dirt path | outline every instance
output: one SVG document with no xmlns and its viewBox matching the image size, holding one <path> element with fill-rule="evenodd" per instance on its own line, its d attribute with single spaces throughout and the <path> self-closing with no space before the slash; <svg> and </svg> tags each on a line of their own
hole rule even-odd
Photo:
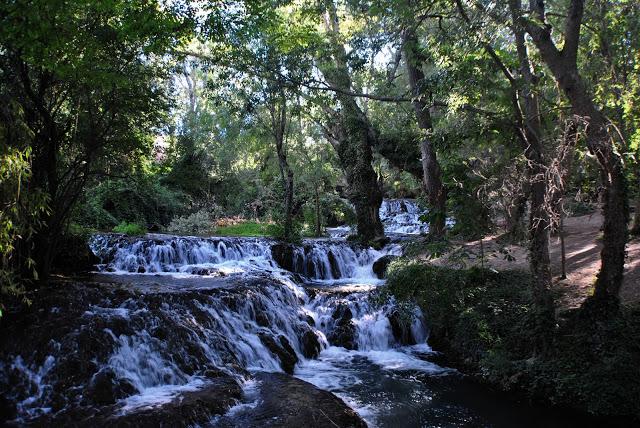
<svg viewBox="0 0 640 428">
<path fill-rule="evenodd" d="M 568 308 L 579 306 L 585 298 L 591 294 L 597 273 L 600 267 L 601 235 L 600 228 L 603 220 L 600 212 L 588 215 L 567 218 L 564 225 L 565 230 L 566 263 L 567 279 L 559 279 L 561 272 L 561 260 L 560 239 L 555 236 L 551 238 L 550 247 L 551 266 L 554 279 L 553 289 L 560 307 Z M 519 245 L 509 245 L 499 244 L 498 235 L 488 237 L 483 240 L 484 254 L 484 264 L 497 270 L 506 269 L 528 269 L 527 250 Z M 620 293 L 621 299 L 625 304 L 640 304 L 640 239 L 636 238 L 628 243 L 624 282 Z M 452 265 L 463 263 L 467 266 L 482 264 L 481 250 L 479 241 L 458 244 L 455 250 L 438 259 L 432 260 L 436 265 Z"/>
</svg>

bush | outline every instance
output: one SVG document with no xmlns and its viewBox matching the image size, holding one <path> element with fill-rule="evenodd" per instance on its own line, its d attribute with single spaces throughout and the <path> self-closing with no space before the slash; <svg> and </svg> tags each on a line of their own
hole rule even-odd
<svg viewBox="0 0 640 428">
<path fill-rule="evenodd" d="M 151 177 L 138 177 L 130 180 L 121 179 L 104 182 L 86 191 L 84 196 L 84 200 L 79 203 L 74 218 L 77 223 L 99 229 L 110 229 L 122 222 L 136 223 L 150 227 L 167 225 L 171 219 L 181 212 L 186 201 L 184 194 L 174 191 L 163 186 Z"/>
<path fill-rule="evenodd" d="M 534 314 L 529 275 L 524 272 L 497 272 L 478 269 L 460 270 L 433 266 L 401 259 L 392 263 L 388 270 L 388 289 L 397 299 L 417 302 L 425 314 L 430 328 L 430 343 L 437 350 L 444 352 L 450 363 L 505 390 L 516 390 L 530 397 L 549 403 L 575 408 L 595 415 L 640 418 L 640 366 L 634 362 L 640 361 L 640 310 L 618 309 L 616 304 L 605 316 L 590 313 L 588 304 L 559 320 L 559 325 L 547 342 L 552 344 L 551 349 L 542 354 L 536 349 Z"/>
<path fill-rule="evenodd" d="M 167 231 L 171 233 L 183 235 L 209 235 L 214 233 L 216 229 L 215 220 L 215 215 L 208 209 L 202 209 L 187 216 L 181 216 L 173 219 L 167 228 Z"/>
<path fill-rule="evenodd" d="M 145 227 L 135 223 L 128 223 L 123 221 L 119 224 L 113 228 L 113 232 L 125 234 L 131 236 L 143 235 L 147 233 L 147 231 Z"/>
</svg>

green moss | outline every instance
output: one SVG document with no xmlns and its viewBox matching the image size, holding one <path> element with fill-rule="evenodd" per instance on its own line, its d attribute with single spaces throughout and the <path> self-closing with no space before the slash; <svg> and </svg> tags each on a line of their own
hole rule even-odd
<svg viewBox="0 0 640 428">
<path fill-rule="evenodd" d="M 640 417 L 640 343 L 640 310 L 619 309 L 616 305 L 603 315 L 590 313 L 588 309 L 578 310 L 559 320 L 559 325 L 550 335 L 551 349 L 543 355 L 536 351 L 535 322 L 529 275 L 524 272 L 497 272 L 479 269 L 459 270 L 434 266 L 401 259 L 391 264 L 388 271 L 388 292 L 402 301 L 415 301 L 425 313 L 430 329 L 430 343 L 436 349 L 446 353 L 452 364 L 505 390 L 515 390 L 533 398 L 603 416 Z"/>
</svg>

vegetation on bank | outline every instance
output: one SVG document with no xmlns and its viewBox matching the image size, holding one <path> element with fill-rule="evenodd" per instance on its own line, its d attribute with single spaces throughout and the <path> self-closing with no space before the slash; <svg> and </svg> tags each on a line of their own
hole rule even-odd
<svg viewBox="0 0 640 428">
<path fill-rule="evenodd" d="M 535 332 L 536 322 L 530 275 L 519 271 L 499 272 L 474 268 L 465 270 L 440 267 L 406 259 L 391 263 L 388 273 L 388 291 L 401 301 L 414 300 L 425 313 L 430 329 L 429 342 L 434 349 L 443 353 L 447 362 L 480 379 L 507 391 L 515 391 L 529 398 L 602 416 L 640 418 L 640 367 L 637 363 L 640 359 L 640 308 L 619 307 L 614 302 L 608 309 L 586 303 L 584 308 L 560 314 L 557 326 L 549 332 L 545 342 L 551 345 L 542 351 L 538 345 L 540 341 Z"/>
</svg>

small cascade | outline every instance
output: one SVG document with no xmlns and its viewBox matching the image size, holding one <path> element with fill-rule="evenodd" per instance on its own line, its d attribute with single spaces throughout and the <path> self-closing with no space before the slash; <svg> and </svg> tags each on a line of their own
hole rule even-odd
<svg viewBox="0 0 640 428">
<path fill-rule="evenodd" d="M 389 245 L 381 250 L 376 250 L 372 248 L 363 248 L 340 241 L 318 241 L 308 241 L 300 246 L 285 244 L 278 244 L 272 247 L 273 256 L 280 266 L 289 271 L 300 274 L 310 279 L 317 280 L 336 280 L 345 279 L 369 281 L 377 279 L 372 268 L 375 261 L 386 255 L 401 255 L 401 249 L 400 245 Z"/>
<path fill-rule="evenodd" d="M 263 238 L 210 238 L 178 237 L 166 235 L 148 235 L 143 238 L 134 239 L 115 234 L 94 235 L 90 244 L 93 251 L 101 260 L 100 271 L 118 273 L 160 273 L 198 275 L 202 276 L 263 271 L 270 272 L 279 267 L 313 280 L 359 279 L 368 280 L 376 279 L 372 269 L 374 261 L 385 255 L 399 255 L 401 251 L 400 245 L 389 245 L 383 249 L 363 248 L 340 241 L 309 240 L 300 245 L 286 244 Z"/>
<path fill-rule="evenodd" d="M 99 268 L 104 271 L 120 273 L 182 273 L 203 275 L 211 272 L 219 271 L 225 273 L 231 273 L 244 270 L 260 269 L 267 270 L 274 267 L 270 249 L 272 242 L 266 239 L 254 238 L 210 238 L 180 237 L 165 235 L 148 235 L 143 238 L 130 238 L 115 234 L 106 234 L 93 236 L 90 243 L 91 250 L 104 262 Z"/>
<path fill-rule="evenodd" d="M 380 207 L 379 213 L 380 219 L 383 224 L 386 234 L 409 235 L 415 235 L 429 232 L 429 224 L 419 219 L 429 211 L 420 207 L 416 200 L 412 199 L 384 199 Z M 340 227 L 327 228 L 327 232 L 331 238 L 344 238 L 353 233 L 353 229 L 348 226 L 338 226 Z M 449 219 L 448 224 L 454 224 Z"/>
</svg>

